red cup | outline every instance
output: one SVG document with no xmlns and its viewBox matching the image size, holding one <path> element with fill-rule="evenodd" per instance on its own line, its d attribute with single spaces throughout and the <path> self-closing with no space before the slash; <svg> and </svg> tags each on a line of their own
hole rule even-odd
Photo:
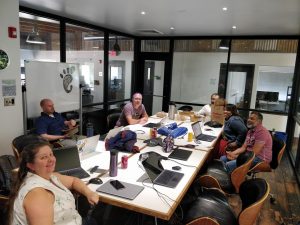
<svg viewBox="0 0 300 225">
<path fill-rule="evenodd" d="M 123 157 L 122 155 L 121 162 L 121 167 L 122 169 L 126 169 L 128 165 L 128 156 L 124 155 Z"/>
</svg>

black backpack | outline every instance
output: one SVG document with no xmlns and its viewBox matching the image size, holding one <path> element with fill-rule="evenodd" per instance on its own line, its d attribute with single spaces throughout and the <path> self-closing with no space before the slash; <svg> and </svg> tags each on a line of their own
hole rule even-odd
<svg viewBox="0 0 300 225">
<path fill-rule="evenodd" d="M 18 164 L 15 157 L 11 155 L 4 155 L 0 156 L 0 194 L 3 195 L 8 196 L 10 192 L 12 183 L 12 170 L 18 167 Z"/>
</svg>

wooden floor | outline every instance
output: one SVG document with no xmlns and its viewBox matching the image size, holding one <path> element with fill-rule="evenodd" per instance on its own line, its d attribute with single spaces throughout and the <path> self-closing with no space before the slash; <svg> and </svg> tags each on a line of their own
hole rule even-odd
<svg viewBox="0 0 300 225">
<path fill-rule="evenodd" d="M 261 173 L 256 176 L 265 179 L 269 183 L 270 187 L 270 193 L 273 194 L 276 199 L 275 205 L 270 203 L 270 196 L 264 204 L 264 205 L 259 217 L 256 222 L 256 225 L 300 225 L 300 189 L 298 185 L 287 155 L 284 156 L 278 168 L 270 173 Z M 230 204 L 237 214 L 240 212 L 240 200 L 238 195 L 230 195 L 229 200 Z"/>
</svg>

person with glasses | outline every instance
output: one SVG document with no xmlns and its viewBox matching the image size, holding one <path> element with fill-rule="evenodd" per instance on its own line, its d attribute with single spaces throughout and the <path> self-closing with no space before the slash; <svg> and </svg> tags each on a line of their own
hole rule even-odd
<svg viewBox="0 0 300 225">
<path fill-rule="evenodd" d="M 242 153 L 246 151 L 252 151 L 255 153 L 255 157 L 252 163 L 252 167 L 253 166 L 262 161 L 270 163 L 272 159 L 272 138 L 270 133 L 262 124 L 263 117 L 261 113 L 257 112 L 251 112 L 247 122 L 248 132 L 245 141 L 242 146 L 233 151 L 226 150 L 226 156 L 222 156 L 220 159 L 226 163 L 227 172 L 231 173 L 236 167 L 236 160 L 238 156 Z"/>
<path fill-rule="evenodd" d="M 142 103 L 142 95 L 139 93 L 134 93 L 132 97 L 132 101 L 126 104 L 123 109 L 118 121 L 117 121 L 116 125 L 117 127 L 130 125 L 135 124 L 145 124 L 148 120 L 148 115 L 143 104 Z"/>
</svg>

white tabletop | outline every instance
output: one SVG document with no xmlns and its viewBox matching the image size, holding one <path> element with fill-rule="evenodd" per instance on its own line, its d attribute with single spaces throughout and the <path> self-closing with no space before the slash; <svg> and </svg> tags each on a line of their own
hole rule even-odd
<svg viewBox="0 0 300 225">
<path fill-rule="evenodd" d="M 198 173 L 200 169 L 205 162 L 213 143 L 202 143 L 198 150 L 191 150 L 192 154 L 187 161 L 177 160 L 162 160 L 163 169 L 172 169 L 173 166 L 180 166 L 181 168 L 180 172 L 184 174 L 183 178 L 175 188 L 170 188 L 158 185 L 153 185 L 150 181 L 145 173 L 144 169 L 139 160 L 140 153 L 132 154 L 131 153 L 119 152 L 118 157 L 118 163 L 119 161 L 117 177 L 112 177 L 122 182 L 122 181 L 142 186 L 144 187 L 143 191 L 133 200 L 129 200 L 115 196 L 99 192 L 100 201 L 117 206 L 166 220 L 169 220 Z M 82 167 L 87 170 L 96 165 L 101 169 L 109 171 L 110 151 L 105 151 L 104 142 L 100 140 L 97 146 L 98 155 L 82 160 Z M 165 156 L 167 156 L 171 153 L 164 153 L 161 146 L 149 147 L 143 142 L 144 138 L 137 141 L 136 145 L 140 147 L 142 153 L 153 151 Z M 149 128 L 146 128 L 141 125 L 127 126 L 131 130 L 145 130 L 144 139 L 149 139 Z M 122 169 L 120 164 L 122 155 L 128 155 L 128 169 Z M 105 182 L 112 178 L 108 173 L 101 173 L 101 179 Z M 183 139 L 179 140 L 175 139 L 175 144 L 187 144 L 187 134 Z M 181 123 L 180 126 L 185 126 L 191 132 L 190 123 Z M 95 191 L 100 185 L 89 184 L 90 188 Z M 99 176 L 99 173 L 92 173 L 91 177 Z M 214 132 L 220 132 L 220 128 L 218 131 L 214 127 Z M 157 191 L 163 195 L 158 195 Z M 88 181 L 89 177 L 84 180 Z"/>
</svg>

